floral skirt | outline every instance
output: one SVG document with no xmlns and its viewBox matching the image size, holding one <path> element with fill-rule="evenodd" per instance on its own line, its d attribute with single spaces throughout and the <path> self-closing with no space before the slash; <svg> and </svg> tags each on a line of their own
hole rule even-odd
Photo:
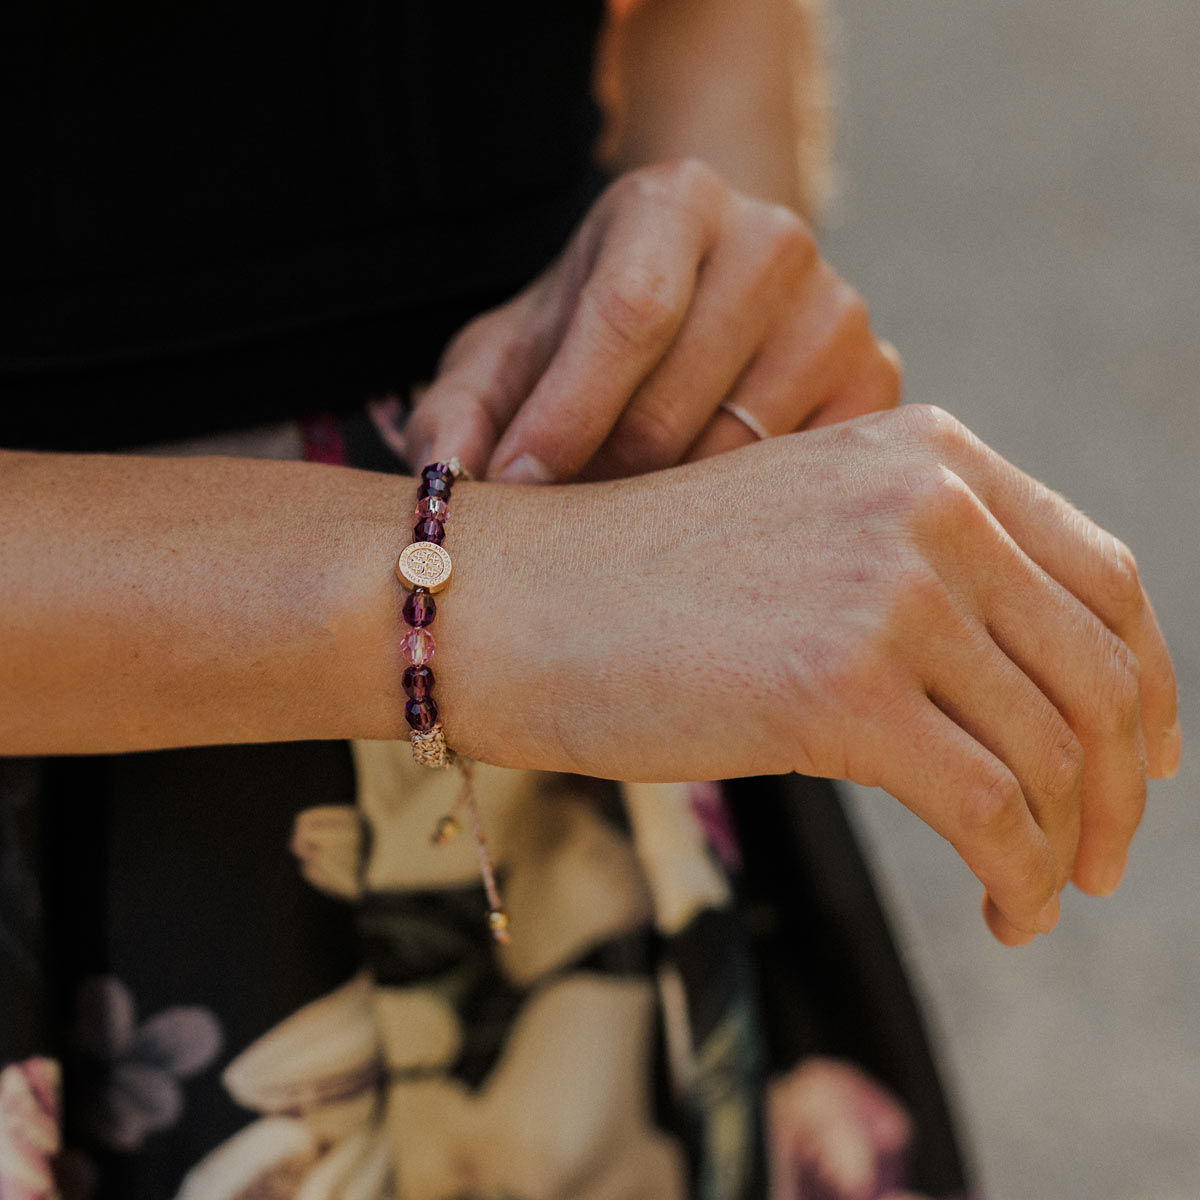
<svg viewBox="0 0 1200 1200">
<path fill-rule="evenodd" d="M 940 1197 L 965 1193 L 961 1160 L 922 1026 L 864 867 L 829 784 L 801 779 L 638 785 L 480 766 L 476 788 L 513 934 L 504 947 L 491 940 L 472 837 L 437 844 L 430 835 L 455 801 L 457 775 L 416 767 L 406 743 L 356 742 L 214 747 L 56 760 L 0 760 L 0 1200 L 686 1200 L 754 1200 L 768 1195 L 769 1157 L 807 1200 L 880 1200 L 906 1184 Z M 344 448 L 371 444 L 370 428 L 347 421 L 302 440 L 311 455 L 380 465 Z M 768 1079 L 792 1080 L 788 1113 L 767 1117 Z"/>
</svg>

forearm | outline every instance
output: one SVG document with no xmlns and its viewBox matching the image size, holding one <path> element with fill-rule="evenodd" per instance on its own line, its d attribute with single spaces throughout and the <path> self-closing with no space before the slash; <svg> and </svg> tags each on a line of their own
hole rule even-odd
<svg viewBox="0 0 1200 1200">
<path fill-rule="evenodd" d="M 617 116 L 609 151 L 611 162 L 622 170 L 665 159 L 694 155 L 711 164 L 736 188 L 812 213 L 816 182 L 803 166 L 802 143 L 824 139 L 821 107 L 805 97 L 821 68 L 810 5 L 791 0 L 643 0 L 628 17 L 615 22 L 607 65 Z"/>
<path fill-rule="evenodd" d="M 400 589 L 389 567 L 399 548 L 411 538 L 412 479 L 304 464 L 218 458 L 165 459 L 124 456 L 5 453 L 0 459 L 0 754 L 104 752 L 212 743 L 404 735 L 399 684 Z"/>
</svg>

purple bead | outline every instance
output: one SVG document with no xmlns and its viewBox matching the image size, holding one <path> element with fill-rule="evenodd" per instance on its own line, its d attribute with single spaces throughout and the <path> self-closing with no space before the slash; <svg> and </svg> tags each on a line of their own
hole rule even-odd
<svg viewBox="0 0 1200 1200">
<path fill-rule="evenodd" d="M 432 518 L 443 522 L 447 519 L 449 508 L 447 500 L 434 496 L 427 496 L 418 501 L 415 515 L 420 519 Z"/>
<path fill-rule="evenodd" d="M 414 541 L 427 541 L 441 545 L 444 539 L 444 527 L 442 523 L 432 518 L 427 518 L 420 521 L 414 526 L 413 533 Z"/>
<path fill-rule="evenodd" d="M 451 490 L 451 483 L 447 480 L 436 477 L 429 479 L 423 479 L 418 490 L 418 498 L 435 497 L 448 501 Z"/>
<path fill-rule="evenodd" d="M 414 590 L 406 599 L 402 610 L 404 619 L 408 625 L 414 628 L 428 626 L 433 620 L 436 614 L 436 604 L 434 598 L 429 592 L 421 590 Z"/>
<path fill-rule="evenodd" d="M 405 709 L 406 718 L 410 726 L 415 730 L 422 732 L 427 732 L 432 729 L 437 720 L 438 712 L 436 704 L 431 697 L 423 699 L 410 699 L 406 702 Z"/>
<path fill-rule="evenodd" d="M 432 669 L 426 666 L 418 667 L 409 666 L 404 670 L 402 679 L 404 691 L 408 697 L 414 700 L 423 700 L 430 697 L 435 681 L 435 677 Z"/>
<path fill-rule="evenodd" d="M 421 479 L 428 480 L 439 478 L 449 483 L 453 482 L 453 473 L 448 463 L 436 462 L 426 465 L 421 472 Z"/>
</svg>

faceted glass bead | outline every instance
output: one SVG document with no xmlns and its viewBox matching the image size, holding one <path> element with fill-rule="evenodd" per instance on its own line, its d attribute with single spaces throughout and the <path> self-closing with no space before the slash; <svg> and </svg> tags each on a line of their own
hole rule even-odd
<svg viewBox="0 0 1200 1200">
<path fill-rule="evenodd" d="M 408 595 L 403 606 L 402 612 L 404 619 L 408 625 L 414 628 L 428 626 L 433 620 L 436 614 L 436 604 L 434 598 L 429 592 L 421 590 L 415 590 Z"/>
<path fill-rule="evenodd" d="M 427 497 L 436 497 L 447 501 L 451 491 L 451 484 L 448 480 L 438 477 L 423 479 L 418 490 L 418 499 L 423 499 Z"/>
<path fill-rule="evenodd" d="M 422 700 L 410 699 L 406 702 L 405 711 L 407 722 L 413 729 L 422 732 L 427 732 L 432 729 L 437 720 L 438 712 L 436 704 L 432 698 L 427 698 Z"/>
<path fill-rule="evenodd" d="M 436 462 L 426 465 L 421 472 L 421 479 L 428 480 L 438 478 L 442 479 L 449 483 L 453 482 L 453 473 L 449 463 Z"/>
<path fill-rule="evenodd" d="M 432 518 L 436 520 L 444 522 L 448 515 L 449 507 L 446 500 L 436 496 L 425 496 L 418 502 L 415 515 L 420 519 Z"/>
<path fill-rule="evenodd" d="M 426 666 L 410 666 L 404 670 L 402 680 L 403 687 L 407 696 L 416 700 L 422 700 L 430 697 L 435 681 L 435 677 L 432 669 Z"/>
<path fill-rule="evenodd" d="M 431 660 L 435 653 L 436 645 L 433 634 L 425 627 L 410 629 L 401 642 L 401 649 L 408 662 L 415 667 L 422 667 Z"/>
<path fill-rule="evenodd" d="M 432 518 L 428 518 L 418 521 L 413 530 L 414 541 L 428 541 L 441 545 L 444 540 L 444 528 L 441 522 Z"/>
</svg>

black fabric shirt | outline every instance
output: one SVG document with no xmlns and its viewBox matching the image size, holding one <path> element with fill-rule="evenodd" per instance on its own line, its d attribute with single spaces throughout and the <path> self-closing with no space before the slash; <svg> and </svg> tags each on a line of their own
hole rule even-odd
<svg viewBox="0 0 1200 1200">
<path fill-rule="evenodd" d="M 0 242 L 0 446 L 102 448 L 353 405 L 369 393 L 401 389 L 431 370 L 444 340 L 467 318 L 516 291 L 554 255 L 601 185 L 591 155 L 598 124 L 591 88 L 593 48 L 603 6 L 595 0 L 537 0 L 511 5 L 458 4 L 440 0 L 289 0 L 288 4 L 237 0 L 112 0 L 11 0 L 0 8 L 0 47 L 6 174 Z"/>
</svg>

